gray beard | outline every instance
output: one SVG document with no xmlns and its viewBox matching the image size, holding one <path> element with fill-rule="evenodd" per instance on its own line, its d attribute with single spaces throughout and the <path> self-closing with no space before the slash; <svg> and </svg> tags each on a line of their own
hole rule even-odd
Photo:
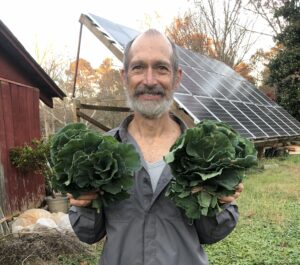
<svg viewBox="0 0 300 265">
<path fill-rule="evenodd" d="M 156 101 L 142 101 L 144 102 L 139 101 L 136 97 L 131 95 L 126 91 L 127 99 L 127 103 L 130 108 L 134 111 L 135 111 L 139 113 L 144 117 L 148 119 L 155 119 L 160 117 L 166 112 L 170 109 L 173 102 L 173 94 L 168 98 L 163 98 L 162 100 Z"/>
</svg>

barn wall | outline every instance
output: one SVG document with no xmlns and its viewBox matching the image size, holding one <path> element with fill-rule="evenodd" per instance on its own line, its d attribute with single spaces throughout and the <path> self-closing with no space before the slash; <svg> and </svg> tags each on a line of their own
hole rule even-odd
<svg viewBox="0 0 300 265">
<path fill-rule="evenodd" d="M 0 78 L 11 80 L 22 84 L 31 85 L 30 80 L 28 77 L 28 73 L 27 75 L 22 68 L 16 67 L 16 65 L 12 60 L 13 58 L 6 53 L 0 49 L 0 70 L 1 68 L 0 74 Z"/>
<path fill-rule="evenodd" d="M 30 208 L 35 207 L 43 199 L 44 193 L 44 180 L 42 176 L 33 174 L 23 174 L 11 166 L 9 158 L 9 150 L 13 147 L 21 145 L 25 143 L 30 143 L 33 138 L 40 138 L 39 103 L 39 92 L 37 89 L 5 80 L 0 78 L 0 190 L 1 194 L 0 199 L 0 204 L 6 214 L 12 214 Z"/>
</svg>

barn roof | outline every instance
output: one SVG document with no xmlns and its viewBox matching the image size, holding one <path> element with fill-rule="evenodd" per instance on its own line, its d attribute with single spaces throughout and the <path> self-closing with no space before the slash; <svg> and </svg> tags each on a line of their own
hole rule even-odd
<svg viewBox="0 0 300 265">
<path fill-rule="evenodd" d="M 53 98 L 57 97 L 61 99 L 66 96 L 65 94 L 56 84 L 42 68 L 33 58 L 27 51 L 24 47 L 7 27 L 0 19 L 0 50 L 8 56 L 10 61 L 24 73 L 29 81 L 31 86 L 38 88 L 40 91 L 40 98 L 48 107 L 53 107 Z"/>
</svg>

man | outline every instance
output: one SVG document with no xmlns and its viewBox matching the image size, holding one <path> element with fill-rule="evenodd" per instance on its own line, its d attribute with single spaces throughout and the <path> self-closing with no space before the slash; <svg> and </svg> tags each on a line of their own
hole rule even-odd
<svg viewBox="0 0 300 265">
<path fill-rule="evenodd" d="M 133 144 L 140 154 L 142 161 L 142 168 L 134 175 L 135 179 L 130 198 L 106 207 L 99 213 L 88 207 L 92 200 L 96 198 L 97 194 L 92 192 L 82 196 L 77 199 L 70 198 L 71 207 L 69 215 L 72 226 L 79 239 L 88 243 L 94 243 L 106 236 L 104 248 L 100 263 L 102 265 L 207 265 L 208 261 L 201 245 L 217 242 L 227 236 L 235 227 L 238 217 L 237 207 L 234 202 L 244 187 L 239 185 L 234 196 L 219 198 L 224 210 L 214 218 L 204 216 L 191 222 L 177 206 L 165 196 L 165 190 L 172 176 L 169 166 L 164 163 L 163 157 L 181 134 L 186 128 L 183 122 L 169 112 L 173 99 L 174 90 L 179 86 L 183 72 L 178 66 L 178 59 L 175 46 L 163 35 L 155 30 L 148 30 L 129 43 L 125 49 L 123 67 L 121 74 L 127 93 L 128 103 L 135 113 L 125 119 L 121 125 L 109 133 L 117 138 L 121 142 Z"/>
</svg>

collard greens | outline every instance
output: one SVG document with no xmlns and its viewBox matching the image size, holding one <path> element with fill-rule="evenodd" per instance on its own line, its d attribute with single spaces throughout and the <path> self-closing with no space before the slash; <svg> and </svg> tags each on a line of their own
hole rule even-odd
<svg viewBox="0 0 300 265">
<path fill-rule="evenodd" d="M 213 216 L 222 210 L 218 202 L 218 197 L 228 195 L 234 194 L 236 186 L 243 180 L 245 170 L 257 164 L 257 153 L 253 144 L 251 141 L 241 136 L 226 123 L 212 120 L 203 120 L 194 127 L 186 130 L 171 148 L 169 153 L 164 157 L 165 161 L 170 165 L 174 177 L 169 184 L 166 194 L 176 205 L 184 210 L 187 216 L 192 219 L 197 219 L 203 216 Z"/>
<path fill-rule="evenodd" d="M 140 160 L 139 155 L 132 145 L 118 142 L 114 137 L 101 135 L 89 129 L 82 123 L 70 123 L 60 130 L 52 137 L 50 150 L 51 162 L 55 175 L 53 181 L 54 186 L 58 191 L 71 193 L 75 198 L 81 194 L 88 191 L 101 191 L 101 195 L 99 200 L 93 202 L 93 207 L 98 208 L 111 202 L 124 199 L 129 196 L 128 191 L 133 183 L 133 177 L 134 171 L 140 168 Z"/>
</svg>

